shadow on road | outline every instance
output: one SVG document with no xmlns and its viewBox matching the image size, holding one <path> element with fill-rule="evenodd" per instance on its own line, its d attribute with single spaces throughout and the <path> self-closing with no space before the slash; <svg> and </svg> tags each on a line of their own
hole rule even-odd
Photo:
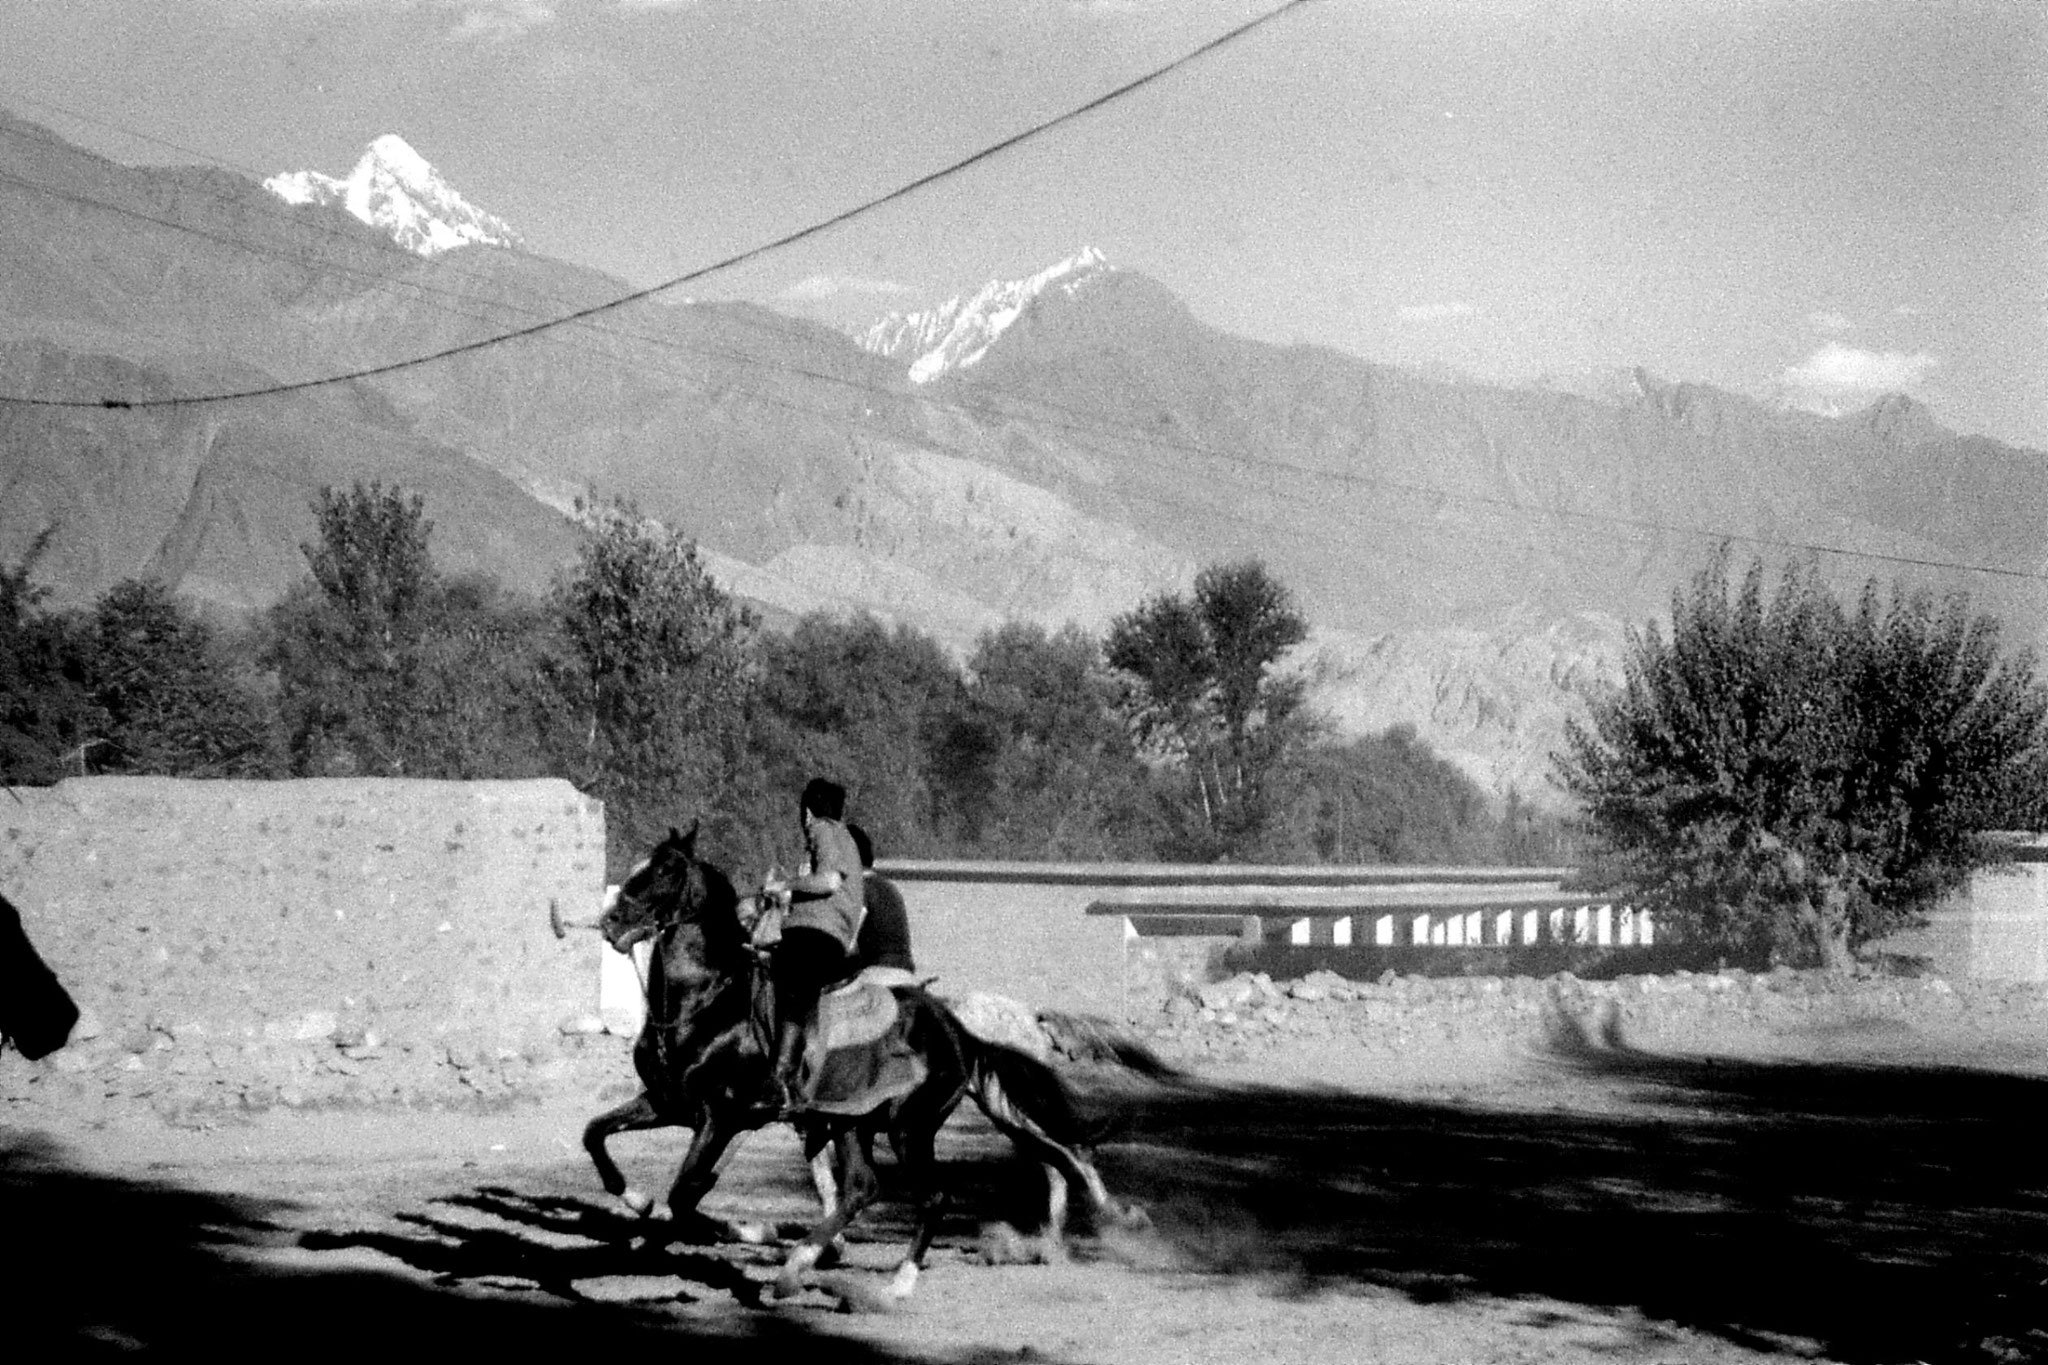
<svg viewBox="0 0 2048 1365">
<path fill-rule="evenodd" d="M 1627 1097 L 1619 1113 L 1512 1110 L 1405 1102 L 1329 1091 L 1184 1087 L 1137 1100 L 1125 1143 L 1105 1156 L 1117 1188 L 1149 1202 L 1157 1226 L 1186 1263 L 1215 1272 L 1274 1276 L 1306 1293 L 1343 1283 L 1394 1287 L 1420 1300 L 1539 1295 L 1584 1305 L 1629 1307 L 1760 1350 L 1784 1349 L 1788 1338 L 1815 1341 L 1831 1356 L 1858 1361 L 2048 1361 L 2048 1221 L 2047 1082 L 1968 1070 L 1777 1063 L 1644 1054 L 1571 1036 L 1554 1058 L 1561 1084 L 1595 1080 Z"/>
<path fill-rule="evenodd" d="M 579 1201 L 531 1196 L 496 1187 L 432 1202 L 429 1212 L 400 1214 L 403 1233 L 293 1231 L 290 1205 L 83 1173 L 46 1139 L 12 1135 L 0 1140 L 0 1223 L 10 1260 L 0 1341 L 11 1360 L 65 1360 L 148 1351 L 197 1359 L 412 1359 L 663 1359 L 682 1348 L 693 1362 L 757 1362 L 787 1356 L 875 1363 L 907 1359 L 859 1341 L 818 1335 L 799 1314 L 722 1310 L 691 1317 L 692 1302 L 725 1295 L 750 1303 L 754 1286 L 730 1255 L 662 1253 L 628 1241 L 634 1226 Z M 610 1303 L 575 1297 L 570 1285 L 608 1276 L 675 1277 L 681 1282 L 666 1302 Z M 532 1284 L 533 1293 L 489 1293 L 491 1279 Z M 373 1263 L 384 1254 L 398 1259 L 411 1273 Z M 972 1365 L 985 1352 L 937 1358 Z"/>
</svg>

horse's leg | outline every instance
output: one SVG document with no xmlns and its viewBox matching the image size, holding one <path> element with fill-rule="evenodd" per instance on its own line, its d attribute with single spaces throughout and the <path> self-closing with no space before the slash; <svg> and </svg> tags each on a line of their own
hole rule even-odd
<svg viewBox="0 0 2048 1365">
<path fill-rule="evenodd" d="M 775 1283 L 775 1296 L 788 1297 L 801 1291 L 803 1275 L 815 1267 L 853 1219 L 877 1196 L 878 1180 L 855 1135 L 853 1122 L 837 1121 L 830 1126 L 830 1140 L 836 1159 L 837 1207 L 820 1220 L 788 1255 Z"/>
<path fill-rule="evenodd" d="M 1048 1238 L 1061 1238 L 1067 1211 L 1067 1185 L 1077 1187 L 1085 1193 L 1094 1227 L 1124 1226 L 1141 1217 L 1114 1199 L 1092 1161 L 1079 1149 L 1055 1139 L 1044 1126 L 1018 1105 L 992 1076 L 973 1093 L 991 1123 L 1025 1153 L 1037 1159 L 1046 1170 L 1050 1186 Z"/>
<path fill-rule="evenodd" d="M 623 1173 L 609 1154 L 606 1140 L 618 1133 L 667 1126 L 673 1121 L 658 1114 L 648 1092 L 643 1090 L 635 1098 L 597 1116 L 586 1125 L 583 1142 L 598 1172 L 602 1186 L 607 1194 L 620 1198 L 635 1215 L 646 1218 L 653 1207 L 653 1199 L 630 1187 Z"/>
<path fill-rule="evenodd" d="M 806 1161 L 821 1208 L 821 1219 L 833 1217 L 839 1208 L 840 1195 L 836 1156 L 827 1130 L 817 1124 L 803 1124 L 798 1127 L 803 1140 Z M 846 1241 L 843 1232 L 822 1250 L 815 1268 L 829 1268 L 839 1262 L 845 1251 Z M 871 1152 L 868 1161 L 872 1167 Z"/>
<path fill-rule="evenodd" d="M 668 1199 L 670 1215 L 680 1225 L 688 1218 L 695 1233 L 708 1233 L 711 1240 L 726 1238 L 754 1243 L 766 1240 L 763 1233 L 702 1215 L 698 1207 L 718 1181 L 723 1170 L 750 1129 L 736 1122 L 715 1106 L 706 1106 L 673 1182 Z"/>
<path fill-rule="evenodd" d="M 1065 1258 L 1064 1236 L 1068 1212 L 1069 1186 L 1065 1174 L 1056 1162 L 1041 1161 L 1041 1170 L 1047 1182 L 1047 1210 L 1043 1229 L 1042 1244 L 1047 1261 L 1058 1261 Z"/>
<path fill-rule="evenodd" d="M 889 1293 L 900 1300 L 912 1293 L 949 1201 L 947 1192 L 937 1173 L 936 1137 L 964 1094 L 964 1085 L 958 1081 L 930 1083 L 907 1096 L 890 1114 L 889 1139 L 897 1155 L 903 1181 L 916 1206 L 912 1240 L 892 1276 Z"/>
</svg>

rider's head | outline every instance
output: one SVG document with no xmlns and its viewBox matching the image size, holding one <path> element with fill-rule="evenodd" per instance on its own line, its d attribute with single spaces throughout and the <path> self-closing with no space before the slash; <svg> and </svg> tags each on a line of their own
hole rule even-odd
<svg viewBox="0 0 2048 1365">
<path fill-rule="evenodd" d="M 835 821 L 844 819 L 846 795 L 843 787 L 824 778 L 814 778 L 805 786 L 800 802 L 800 816 L 814 816 Z"/>
<path fill-rule="evenodd" d="M 866 832 L 860 825 L 848 822 L 846 827 L 856 847 L 862 868 L 872 868 L 874 864 L 874 855 L 872 841 Z"/>
</svg>

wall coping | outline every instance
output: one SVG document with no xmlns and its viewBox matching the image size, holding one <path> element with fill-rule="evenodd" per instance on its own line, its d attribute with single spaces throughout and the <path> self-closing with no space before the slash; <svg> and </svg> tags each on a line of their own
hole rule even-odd
<svg viewBox="0 0 2048 1365">
<path fill-rule="evenodd" d="M 907 882 L 962 881 L 990 884 L 1151 888 L 1360 888 L 1414 885 L 1498 886 L 1561 883 L 1577 869 L 1561 867 L 1422 866 L 1418 865 L 1283 865 L 1035 862 L 897 859 L 878 859 L 875 870 L 893 879 Z"/>
</svg>

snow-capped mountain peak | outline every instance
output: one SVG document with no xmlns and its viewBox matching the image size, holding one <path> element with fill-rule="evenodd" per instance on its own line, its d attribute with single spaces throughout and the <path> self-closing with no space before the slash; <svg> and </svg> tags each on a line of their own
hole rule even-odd
<svg viewBox="0 0 2048 1365">
<path fill-rule="evenodd" d="M 991 281 L 970 297 L 958 295 L 932 310 L 890 314 L 871 325 L 858 339 L 865 350 L 908 363 L 909 379 L 919 384 L 978 362 L 1001 335 L 1036 299 L 1051 289 L 1071 296 L 1113 268 L 1099 250 L 1091 246 L 1025 279 Z"/>
<path fill-rule="evenodd" d="M 470 204 L 440 177 L 431 164 L 400 136 L 386 133 L 371 142 L 348 177 L 339 179 L 313 171 L 286 172 L 263 181 L 265 188 L 289 204 L 339 205 L 360 220 L 389 234 L 400 245 L 424 257 L 466 245 L 479 244 L 518 247 L 522 241 L 507 222 Z"/>
</svg>

